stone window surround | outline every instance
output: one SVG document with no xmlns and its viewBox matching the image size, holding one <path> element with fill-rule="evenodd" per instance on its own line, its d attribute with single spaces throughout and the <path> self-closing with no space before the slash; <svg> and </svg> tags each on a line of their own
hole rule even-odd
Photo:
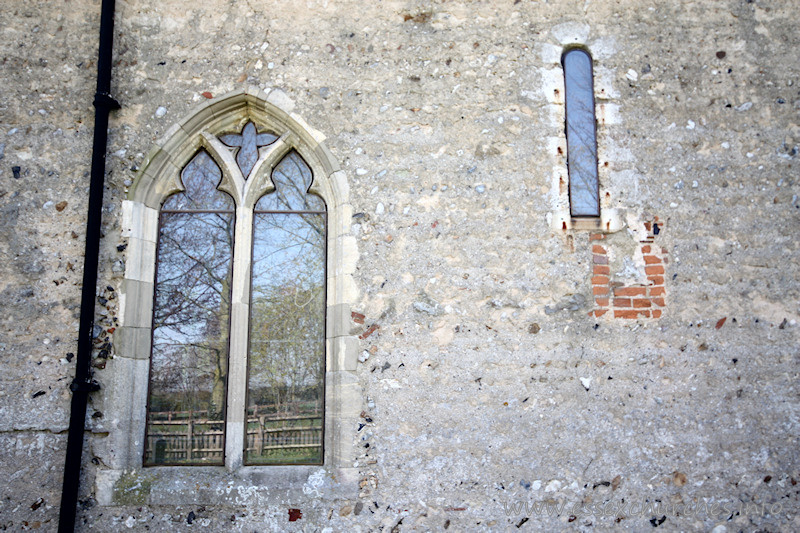
<svg viewBox="0 0 800 533">
<path fill-rule="evenodd" d="M 130 500 L 143 504 L 198 502 L 195 483 L 185 484 L 186 479 L 202 479 L 214 497 L 202 503 L 222 503 L 231 486 L 280 488 L 294 493 L 310 475 L 320 477 L 320 469 L 337 483 L 355 483 L 355 433 L 363 395 L 355 373 L 359 339 L 349 334 L 351 307 L 359 295 L 352 276 L 358 255 L 356 241 L 350 231 L 352 215 L 347 178 L 324 143 L 324 136 L 311 128 L 293 110 L 294 104 L 280 89 L 247 88 L 205 102 L 167 132 L 148 155 L 122 206 L 122 238 L 127 240 L 126 269 L 120 290 L 119 325 L 114 334 L 115 356 L 106 368 L 111 371 L 102 393 L 106 414 L 104 467 L 97 471 L 95 492 L 99 503 L 108 505 Z M 244 402 L 246 390 L 246 335 L 250 288 L 235 288 L 231 312 L 242 317 L 232 321 L 245 331 L 241 336 L 232 331 L 228 383 L 227 431 L 224 467 L 142 467 L 148 387 L 156 245 L 160 207 L 167 196 L 182 190 L 181 171 L 200 149 L 204 149 L 217 161 L 223 174 L 220 189 L 250 190 L 231 169 L 239 169 L 229 151 L 215 147 L 217 135 L 239 131 L 249 120 L 280 137 L 262 152 L 253 175 L 270 176 L 273 167 L 293 148 L 301 155 L 313 172 L 311 191 L 324 199 L 328 212 L 324 465 L 320 466 L 243 466 Z M 242 279 L 249 279 L 249 246 L 237 246 L 233 261 L 233 271 L 240 270 Z M 262 179 L 261 193 L 251 192 L 250 210 L 259 196 L 273 188 L 269 179 Z M 252 210 L 237 217 L 237 226 L 252 219 Z M 241 431 L 230 429 L 241 422 Z"/>
<path fill-rule="evenodd" d="M 564 53 L 569 49 L 578 48 L 586 50 L 592 58 L 594 82 L 595 112 L 597 123 L 597 148 L 598 162 L 606 160 L 614 142 L 607 137 L 606 126 L 621 124 L 618 100 L 619 94 L 613 87 L 613 72 L 603 68 L 603 59 L 615 54 L 615 46 L 611 40 L 595 35 L 588 25 L 568 21 L 551 28 L 552 42 L 539 45 L 538 49 L 542 67 L 542 95 L 547 103 L 545 107 L 552 124 L 560 134 L 547 139 L 548 153 L 554 154 L 551 178 L 551 211 L 547 216 L 550 227 L 556 232 L 586 231 L 613 233 L 625 228 L 626 209 L 611 206 L 607 195 L 608 189 L 603 185 L 609 182 L 608 169 L 599 164 L 598 175 L 600 186 L 600 217 L 571 217 L 569 202 L 566 136 L 564 130 L 566 122 L 565 105 L 565 84 L 563 66 L 561 62 Z"/>
</svg>

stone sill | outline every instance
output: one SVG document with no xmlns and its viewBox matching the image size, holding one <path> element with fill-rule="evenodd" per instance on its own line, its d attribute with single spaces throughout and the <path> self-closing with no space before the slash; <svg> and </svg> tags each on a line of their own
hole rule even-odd
<svg viewBox="0 0 800 533">
<path fill-rule="evenodd" d="M 127 472 L 119 470 L 99 470 L 95 482 L 95 496 L 99 504 L 104 506 L 127 505 L 220 505 L 239 506 L 249 503 L 298 503 L 332 493 L 352 494 L 358 491 L 358 471 L 352 468 L 329 469 L 319 465 L 303 465 L 299 466 L 244 466 L 232 472 L 221 466 L 168 466 L 149 467 Z"/>
<path fill-rule="evenodd" d="M 588 231 L 600 233 L 614 233 L 624 228 L 626 224 L 625 219 L 626 210 L 620 209 L 602 209 L 600 217 L 572 217 L 568 209 L 556 211 L 553 215 L 550 221 L 551 227 L 554 231 Z"/>
</svg>

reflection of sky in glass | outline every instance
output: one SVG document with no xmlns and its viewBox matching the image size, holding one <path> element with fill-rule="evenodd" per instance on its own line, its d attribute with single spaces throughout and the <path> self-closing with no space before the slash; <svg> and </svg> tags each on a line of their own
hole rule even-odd
<svg viewBox="0 0 800 533">
<path fill-rule="evenodd" d="M 175 194 L 166 201 L 161 216 L 156 277 L 148 420 L 147 462 L 159 462 L 158 458 L 151 457 L 153 440 L 166 441 L 166 462 L 219 463 L 222 457 L 211 459 L 199 451 L 192 457 L 180 457 L 170 447 L 188 448 L 169 435 L 169 427 L 174 431 L 179 428 L 156 423 L 163 418 L 159 413 L 167 411 L 181 411 L 185 420 L 203 420 L 223 422 L 228 351 L 228 334 L 234 213 L 232 199 L 226 194 L 215 189 L 220 177 L 220 170 L 205 152 L 200 152 L 186 167 L 182 175 L 185 192 Z M 180 210 L 216 210 L 227 208 L 227 212 L 180 212 Z"/>
<path fill-rule="evenodd" d="M 592 68 L 591 58 L 587 52 L 576 49 L 566 53 L 563 58 L 563 64 L 565 77 L 567 145 L 571 212 L 572 216 L 599 216 L 599 184 L 597 166 L 597 153 Z"/>
<path fill-rule="evenodd" d="M 288 214 L 256 214 L 253 256 L 251 355 L 253 364 L 251 368 L 251 383 L 256 386 L 269 383 L 294 387 L 314 386 L 321 382 L 322 344 L 324 337 L 324 214 Z"/>
<path fill-rule="evenodd" d="M 262 197 L 256 205 L 256 210 L 267 211 L 325 211 L 325 205 L 321 198 L 307 193 L 312 181 L 312 174 L 310 169 L 297 152 L 292 151 L 273 170 L 272 180 L 276 188 L 274 192 Z"/>
<path fill-rule="evenodd" d="M 277 190 L 258 201 L 254 220 L 249 371 L 248 376 L 248 407 L 258 406 L 258 412 L 289 416 L 318 415 L 316 424 L 321 426 L 324 392 L 325 286 L 325 205 L 320 198 L 306 193 L 312 179 L 311 171 L 299 155 L 292 151 L 275 169 L 272 178 Z M 248 463 L 301 462 L 319 463 L 322 459 L 322 449 L 321 445 L 280 457 L 259 455 L 248 450 Z M 299 213 L 295 211 L 319 211 L 315 213 Z M 276 213 L 264 213 L 258 211 L 283 211 Z"/>
<path fill-rule="evenodd" d="M 164 210 L 234 210 L 233 199 L 228 195 L 215 189 L 221 180 L 221 172 L 214 160 L 204 151 L 200 151 L 184 169 L 181 176 L 186 191 L 171 196 L 166 200 L 162 208 Z"/>
<path fill-rule="evenodd" d="M 241 135 L 235 134 L 229 134 L 220 136 L 220 140 L 229 147 L 239 147 L 236 159 L 241 171 L 246 180 L 259 158 L 258 148 L 269 145 L 278 139 L 276 135 L 269 133 L 257 133 L 256 127 L 252 122 L 248 122 L 243 129 Z"/>
</svg>

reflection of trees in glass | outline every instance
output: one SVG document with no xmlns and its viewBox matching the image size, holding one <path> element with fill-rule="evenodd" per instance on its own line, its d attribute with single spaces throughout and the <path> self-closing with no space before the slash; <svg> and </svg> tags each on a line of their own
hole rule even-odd
<svg viewBox="0 0 800 533">
<path fill-rule="evenodd" d="M 153 312 L 151 369 L 145 450 L 145 464 L 223 464 L 235 214 L 233 199 L 217 189 L 223 173 L 206 151 L 200 151 L 180 174 L 185 190 L 168 198 L 161 209 Z M 324 419 L 326 214 L 323 200 L 307 192 L 313 182 L 310 168 L 296 152 L 289 152 L 274 169 L 271 178 L 277 189 L 261 198 L 253 211 L 251 281 L 246 438 L 247 462 L 263 464 L 321 463 Z M 220 140 L 235 151 L 237 164 L 245 176 L 250 175 L 257 161 L 259 148 L 275 141 L 275 135 L 257 132 L 254 123 L 247 123 L 240 134 L 221 135 Z"/>
<path fill-rule="evenodd" d="M 158 249 L 154 310 L 146 462 L 209 462 L 208 443 L 202 444 L 193 437 L 190 442 L 180 440 L 196 422 L 210 430 L 223 430 L 227 371 L 231 273 L 233 245 L 233 203 L 230 197 L 215 189 L 221 177 L 220 170 L 206 152 L 201 152 L 183 169 L 182 178 L 186 190 L 169 198 L 162 207 Z M 220 449 L 213 457 L 213 462 L 222 462 Z M 160 457 L 153 456 L 158 448 Z M 192 448 L 201 448 L 193 453 Z"/>
<path fill-rule="evenodd" d="M 163 213 L 162 218 L 161 238 L 159 244 L 158 280 L 154 318 L 153 345 L 154 368 L 161 367 L 153 377 L 154 383 L 163 383 L 163 392 L 173 392 L 181 384 L 186 385 L 184 404 L 206 401 L 194 396 L 194 392 L 203 393 L 205 376 L 212 376 L 212 394 L 207 409 L 211 418 L 220 418 L 224 402 L 224 382 L 227 351 L 227 336 L 229 303 L 232 215 L 223 213 Z"/>
<path fill-rule="evenodd" d="M 272 455 L 262 456 L 248 450 L 248 462 L 321 462 L 321 427 L 324 397 L 325 281 L 325 206 L 321 199 L 306 192 L 311 182 L 311 171 L 300 156 L 293 152 L 283 159 L 273 172 L 274 192 L 263 197 L 257 205 L 254 221 L 249 371 L 248 386 L 248 411 L 261 413 L 274 420 L 307 417 L 293 427 L 317 427 L 315 442 L 293 437 L 296 433 L 288 432 L 284 442 L 286 450 L 271 450 Z"/>
<path fill-rule="evenodd" d="M 314 400 L 321 399 L 319 392 L 310 390 L 320 387 L 323 379 L 322 342 L 324 338 L 324 258 L 323 237 L 317 232 L 324 224 L 323 215 L 269 214 L 256 214 L 254 246 L 251 341 L 251 368 L 250 377 L 251 395 L 258 389 L 271 389 L 268 403 L 276 406 L 276 412 L 293 415 L 300 414 L 295 404 L 303 397 L 314 396 Z"/>
<path fill-rule="evenodd" d="M 597 166 L 597 153 L 592 65 L 592 59 L 586 51 L 574 48 L 563 55 L 563 65 L 565 78 L 567 147 L 571 211 L 574 216 L 599 216 L 599 184 Z"/>
<path fill-rule="evenodd" d="M 321 198 L 307 193 L 312 181 L 311 170 L 297 152 L 292 151 L 283 158 L 273 171 L 272 180 L 276 190 L 262 197 L 256 205 L 256 211 L 308 211 L 321 212 L 325 211 L 325 204 Z"/>
</svg>

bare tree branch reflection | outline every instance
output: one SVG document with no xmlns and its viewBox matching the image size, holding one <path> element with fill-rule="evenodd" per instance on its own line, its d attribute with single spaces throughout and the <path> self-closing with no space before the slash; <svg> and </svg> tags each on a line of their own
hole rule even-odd
<svg viewBox="0 0 800 533">
<path fill-rule="evenodd" d="M 299 156 L 292 151 L 276 168 L 272 177 L 277 190 L 259 200 L 254 222 L 249 373 L 248 386 L 248 412 L 260 413 L 269 419 L 302 420 L 303 429 L 317 428 L 313 438 L 291 437 L 304 431 L 289 432 L 282 445 L 268 446 L 266 450 L 248 449 L 248 463 L 276 463 L 321 462 L 321 432 L 324 395 L 325 281 L 325 207 L 321 199 L 306 192 L 311 185 L 311 171 Z M 318 211 L 312 213 L 296 211 Z"/>
<path fill-rule="evenodd" d="M 597 165 L 597 151 L 592 66 L 591 58 L 586 51 L 579 49 L 567 51 L 563 58 L 563 65 L 565 77 L 566 105 L 566 126 L 570 200 L 572 216 L 599 216 L 599 185 Z"/>
<path fill-rule="evenodd" d="M 158 249 L 153 325 L 153 338 L 147 431 L 146 463 L 220 463 L 222 455 L 203 452 L 210 447 L 198 442 L 183 443 L 176 437 L 194 424 L 204 424 L 213 432 L 224 433 L 225 390 L 228 359 L 228 337 L 234 213 L 232 198 L 215 189 L 221 177 L 221 171 L 205 152 L 200 152 L 187 166 L 182 174 L 185 191 L 169 198 L 162 209 Z"/>
</svg>

